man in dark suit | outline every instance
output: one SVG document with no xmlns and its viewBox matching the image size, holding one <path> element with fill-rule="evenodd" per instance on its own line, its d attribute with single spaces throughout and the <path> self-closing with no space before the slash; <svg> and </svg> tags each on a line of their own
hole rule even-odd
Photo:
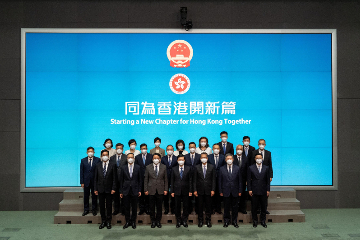
<svg viewBox="0 0 360 240">
<path fill-rule="evenodd" d="M 250 143 L 250 137 L 248 136 L 244 136 L 243 139 L 243 151 L 248 160 L 251 160 L 252 158 L 252 153 L 255 149 L 255 147 L 251 146 Z"/>
<path fill-rule="evenodd" d="M 230 153 L 234 155 L 234 151 L 233 144 L 227 141 L 228 137 L 228 133 L 226 131 L 222 131 L 220 134 L 220 137 L 222 141 L 218 143 L 220 147 L 220 154 L 224 155 L 224 156 L 228 153 Z"/>
<path fill-rule="evenodd" d="M 175 200 L 175 214 L 177 222 L 176 227 L 178 228 L 182 225 L 187 228 L 188 226 L 187 222 L 189 213 L 188 210 L 189 196 L 192 196 L 192 176 L 191 167 L 184 165 L 185 161 L 183 154 L 177 157 L 178 166 L 173 167 L 171 178 L 171 195 Z M 181 200 L 183 203 L 183 214 L 181 217 Z"/>
<path fill-rule="evenodd" d="M 135 164 L 140 166 L 140 170 L 142 178 L 143 180 L 145 176 L 146 165 L 147 166 L 150 164 L 152 164 L 152 160 L 153 156 L 151 154 L 147 153 L 147 145 L 145 144 L 140 144 L 141 154 L 138 154 L 135 158 Z M 139 215 L 141 215 L 144 213 L 150 214 L 149 209 L 149 196 L 144 195 L 144 189 L 142 183 L 142 188 L 141 195 L 139 198 L 139 206 L 140 212 L 139 210 Z"/>
<path fill-rule="evenodd" d="M 127 156 L 127 160 L 128 164 L 122 166 L 119 174 L 120 196 L 124 201 L 125 216 L 126 222 L 122 229 L 126 229 L 131 223 L 133 229 L 137 228 L 136 227 L 137 207 L 138 197 L 142 196 L 141 195 L 142 177 L 139 165 L 134 164 L 134 154 L 130 152 Z M 132 213 L 130 218 L 130 206 Z"/>
<path fill-rule="evenodd" d="M 200 154 L 199 154 L 194 151 L 192 152 L 193 149 L 197 150 L 196 149 L 196 145 L 194 142 L 190 142 L 189 145 L 190 153 L 186 154 L 185 157 L 185 165 L 190 167 L 192 173 L 192 175 L 195 169 L 195 166 L 201 163 L 200 160 Z M 188 206 L 189 207 L 188 212 L 189 214 L 193 212 L 194 209 L 194 207 L 197 214 L 197 208 L 196 199 L 193 194 L 192 196 L 189 197 L 189 201 Z"/>
<path fill-rule="evenodd" d="M 101 161 L 103 162 L 98 163 L 95 170 L 94 187 L 95 194 L 99 196 L 99 200 L 100 210 L 102 222 L 98 229 L 105 228 L 105 224 L 108 229 L 111 229 L 112 209 L 112 194 L 114 194 L 117 185 L 116 182 L 117 177 L 116 176 L 117 172 L 116 169 L 116 165 L 113 163 L 109 163 L 109 151 L 105 149 L 101 151 Z"/>
<path fill-rule="evenodd" d="M 89 201 L 90 191 L 91 189 L 92 201 L 92 212 L 95 217 L 97 214 L 97 197 L 94 192 L 94 183 L 95 169 L 96 165 L 100 162 L 100 158 L 94 156 L 95 151 L 93 147 L 88 147 L 87 150 L 87 154 L 88 156 L 82 159 L 81 158 L 80 171 L 80 182 L 81 186 L 84 190 L 84 211 L 82 215 L 83 216 L 87 215 L 89 212 Z"/>
<path fill-rule="evenodd" d="M 258 221 L 257 213 L 258 205 L 260 205 L 261 209 L 260 218 L 262 226 L 266 228 L 267 226 L 265 222 L 266 220 L 267 197 L 269 196 L 270 192 L 270 171 L 269 167 L 263 164 L 262 154 L 258 153 L 255 156 L 256 164 L 251 165 L 248 169 L 247 178 L 247 183 L 249 194 L 252 198 L 252 205 L 251 209 L 253 222 L 253 227 L 257 227 Z"/>
<path fill-rule="evenodd" d="M 198 199 L 198 227 L 203 227 L 203 208 L 205 204 L 206 210 L 206 221 L 207 227 L 211 227 L 211 197 L 213 197 L 215 193 L 216 183 L 216 174 L 214 166 L 208 163 L 208 155 L 205 153 L 201 153 L 201 160 L 202 164 L 197 165 L 193 177 L 194 179 L 193 184 L 193 188 L 194 194 Z"/>
<path fill-rule="evenodd" d="M 169 190 L 171 187 L 171 180 L 170 182 L 172 172 L 172 168 L 175 166 L 177 166 L 177 157 L 173 155 L 173 147 L 172 145 L 168 145 L 166 149 L 168 154 L 161 158 L 161 163 L 165 165 L 167 170 L 168 188 Z M 169 209 L 171 209 L 171 214 L 174 214 L 174 202 L 169 193 L 168 195 L 164 196 L 164 214 L 168 214 L 169 213 Z M 170 208 L 169 206 L 170 204 Z"/>
<path fill-rule="evenodd" d="M 121 169 L 121 167 L 127 163 L 127 158 L 125 154 L 123 154 L 123 149 L 124 145 L 120 143 L 117 143 L 116 146 L 116 154 L 110 157 L 110 161 L 108 162 L 115 164 L 117 168 L 117 177 L 119 173 L 119 172 Z M 116 215 L 120 212 L 120 208 L 123 215 L 124 214 L 125 214 L 123 206 L 121 206 L 119 188 L 119 183 L 118 178 L 116 182 L 117 184 L 116 191 L 114 195 L 113 193 L 114 210 L 113 215 Z"/>
<path fill-rule="evenodd" d="M 227 164 L 220 168 L 220 172 L 218 178 L 220 195 L 224 197 L 224 227 L 228 227 L 230 222 L 237 228 L 239 227 L 237 223 L 238 209 L 238 197 L 241 196 L 242 188 L 242 178 L 239 166 L 233 164 L 234 160 L 232 154 L 228 153 L 225 157 L 226 157 L 226 162 Z M 230 207 L 231 209 L 231 218 L 230 215 Z"/>
<path fill-rule="evenodd" d="M 246 189 L 247 173 L 247 169 L 249 165 L 248 162 L 248 160 L 244 152 L 243 151 L 243 146 L 239 144 L 236 148 L 236 154 L 234 157 L 234 165 L 236 165 L 240 167 L 240 171 L 242 180 L 242 190 L 241 195 L 239 198 L 239 212 L 244 213 L 242 214 L 247 214 L 246 208 L 247 194 Z"/>
<path fill-rule="evenodd" d="M 220 145 L 218 144 L 214 144 L 213 147 L 213 151 L 214 153 L 209 155 L 208 158 L 208 162 L 214 166 L 215 167 L 216 177 L 217 179 L 219 174 L 220 169 L 224 164 L 225 166 L 225 159 L 224 155 L 220 154 Z M 212 209 L 213 213 L 217 212 L 218 214 L 222 214 L 221 210 L 221 206 L 222 198 L 219 193 L 219 190 L 218 181 L 216 181 L 216 188 L 214 197 L 212 199 Z"/>
<path fill-rule="evenodd" d="M 166 167 L 165 165 L 160 163 L 161 155 L 156 152 L 153 156 L 153 164 L 148 165 L 146 168 L 144 182 L 144 188 L 145 194 L 150 196 L 149 200 L 150 208 L 150 215 L 152 223 L 151 224 L 151 229 L 156 227 L 161 228 L 162 208 L 163 196 L 168 194 L 168 183 Z M 156 216 L 155 213 L 155 205 L 156 207 Z"/>
</svg>

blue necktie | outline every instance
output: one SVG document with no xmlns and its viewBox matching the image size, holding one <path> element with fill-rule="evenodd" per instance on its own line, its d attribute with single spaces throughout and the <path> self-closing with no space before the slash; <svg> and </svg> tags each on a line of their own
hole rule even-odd
<svg viewBox="0 0 360 240">
<path fill-rule="evenodd" d="M 223 151 L 224 149 L 224 155 L 226 152 L 226 144 L 224 144 Z"/>
<path fill-rule="evenodd" d="M 155 169 L 156 176 L 158 176 L 158 166 L 156 164 Z"/>
<path fill-rule="evenodd" d="M 130 167 L 130 178 L 132 178 L 132 164 Z"/>
<path fill-rule="evenodd" d="M 180 176 L 182 180 L 183 174 L 183 168 L 181 167 Z"/>
<path fill-rule="evenodd" d="M 206 169 L 204 165 L 204 172 L 203 170 L 204 174 L 204 178 L 205 180 L 206 173 Z"/>
<path fill-rule="evenodd" d="M 192 157 L 191 156 L 192 165 L 194 165 L 194 159 L 193 155 L 191 155 Z"/>
<path fill-rule="evenodd" d="M 246 146 L 245 151 L 246 156 L 248 156 L 248 148 Z"/>
<path fill-rule="evenodd" d="M 169 166 L 171 166 L 171 161 L 172 163 L 170 156 L 168 162 L 169 160 Z"/>
<path fill-rule="evenodd" d="M 120 156 L 118 156 L 117 164 L 118 168 L 120 164 Z"/>
<path fill-rule="evenodd" d="M 145 166 L 145 159 L 146 161 L 145 155 L 143 155 L 143 163 Z"/>
<path fill-rule="evenodd" d="M 104 165 L 103 171 L 103 175 L 105 178 L 106 174 L 106 162 Z"/>
</svg>

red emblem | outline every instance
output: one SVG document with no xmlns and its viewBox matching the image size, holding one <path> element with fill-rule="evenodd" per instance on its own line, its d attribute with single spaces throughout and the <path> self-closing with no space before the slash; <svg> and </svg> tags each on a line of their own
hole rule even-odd
<svg viewBox="0 0 360 240">
<path fill-rule="evenodd" d="M 170 88 L 174 93 L 179 94 L 183 94 L 187 92 L 189 90 L 190 86 L 190 81 L 188 77 L 186 75 L 182 74 L 175 74 L 170 80 L 169 84 Z"/>
<path fill-rule="evenodd" d="M 170 66 L 172 67 L 179 68 L 185 68 L 189 66 L 190 66 L 190 60 L 192 59 L 193 55 L 193 50 L 190 44 L 187 42 L 183 40 L 175 40 L 168 46 L 167 51 L 167 56 L 170 62 Z"/>
</svg>

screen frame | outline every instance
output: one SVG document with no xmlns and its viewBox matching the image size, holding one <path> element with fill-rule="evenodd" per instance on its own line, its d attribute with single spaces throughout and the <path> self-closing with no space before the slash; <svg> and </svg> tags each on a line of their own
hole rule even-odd
<svg viewBox="0 0 360 240">
<path fill-rule="evenodd" d="M 21 28 L 21 119 L 20 142 L 20 192 L 62 192 L 71 189 L 79 189 L 82 187 L 26 187 L 26 33 L 170 33 L 193 34 L 216 33 L 220 34 L 237 33 L 270 34 L 331 34 L 331 47 L 332 91 L 332 179 L 333 185 L 329 186 L 289 186 L 287 185 L 283 187 L 291 187 L 297 190 L 338 190 L 338 159 L 337 136 L 337 33 L 336 29 L 193 29 L 186 31 L 183 29 L 168 29 L 146 28 L 59 28 Z"/>
</svg>

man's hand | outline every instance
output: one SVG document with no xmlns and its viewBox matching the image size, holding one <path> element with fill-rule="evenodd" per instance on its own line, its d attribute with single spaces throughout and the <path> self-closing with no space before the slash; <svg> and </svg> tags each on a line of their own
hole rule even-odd
<svg viewBox="0 0 360 240">
<path fill-rule="evenodd" d="M 145 195 L 148 195 L 150 193 L 147 191 L 146 190 Z"/>
<path fill-rule="evenodd" d="M 189 194 L 190 198 L 192 195 L 192 193 L 190 191 Z"/>
<path fill-rule="evenodd" d="M 241 193 L 239 193 L 239 196 L 241 196 Z"/>
<path fill-rule="evenodd" d="M 171 196 L 174 197 L 176 195 L 173 193 L 171 193 Z"/>
<path fill-rule="evenodd" d="M 268 190 L 267 193 L 267 197 L 269 197 L 270 192 Z"/>
<path fill-rule="evenodd" d="M 98 191 L 94 191 L 94 194 L 97 195 L 98 195 Z"/>
<path fill-rule="evenodd" d="M 115 190 L 113 190 L 112 189 L 111 194 L 114 194 L 115 192 Z"/>
<path fill-rule="evenodd" d="M 198 196 L 198 194 L 196 190 L 194 193 L 194 194 L 197 198 Z"/>
<path fill-rule="evenodd" d="M 120 198 L 123 198 L 123 194 L 120 194 Z"/>
<path fill-rule="evenodd" d="M 253 196 L 253 192 L 251 191 L 249 191 L 249 195 L 252 197 Z"/>
<path fill-rule="evenodd" d="M 271 182 L 273 178 L 270 178 L 270 182 Z"/>
<path fill-rule="evenodd" d="M 215 194 L 215 192 L 213 191 L 211 191 L 211 196 L 212 198 Z"/>
<path fill-rule="evenodd" d="M 84 184 L 81 184 L 81 187 L 84 188 Z"/>
<path fill-rule="evenodd" d="M 164 195 L 166 196 L 168 192 L 166 191 L 164 191 Z"/>
<path fill-rule="evenodd" d="M 141 195 L 141 192 L 140 191 L 138 197 L 142 196 Z"/>
<path fill-rule="evenodd" d="M 220 193 L 220 196 L 223 196 L 223 193 Z"/>
</svg>

